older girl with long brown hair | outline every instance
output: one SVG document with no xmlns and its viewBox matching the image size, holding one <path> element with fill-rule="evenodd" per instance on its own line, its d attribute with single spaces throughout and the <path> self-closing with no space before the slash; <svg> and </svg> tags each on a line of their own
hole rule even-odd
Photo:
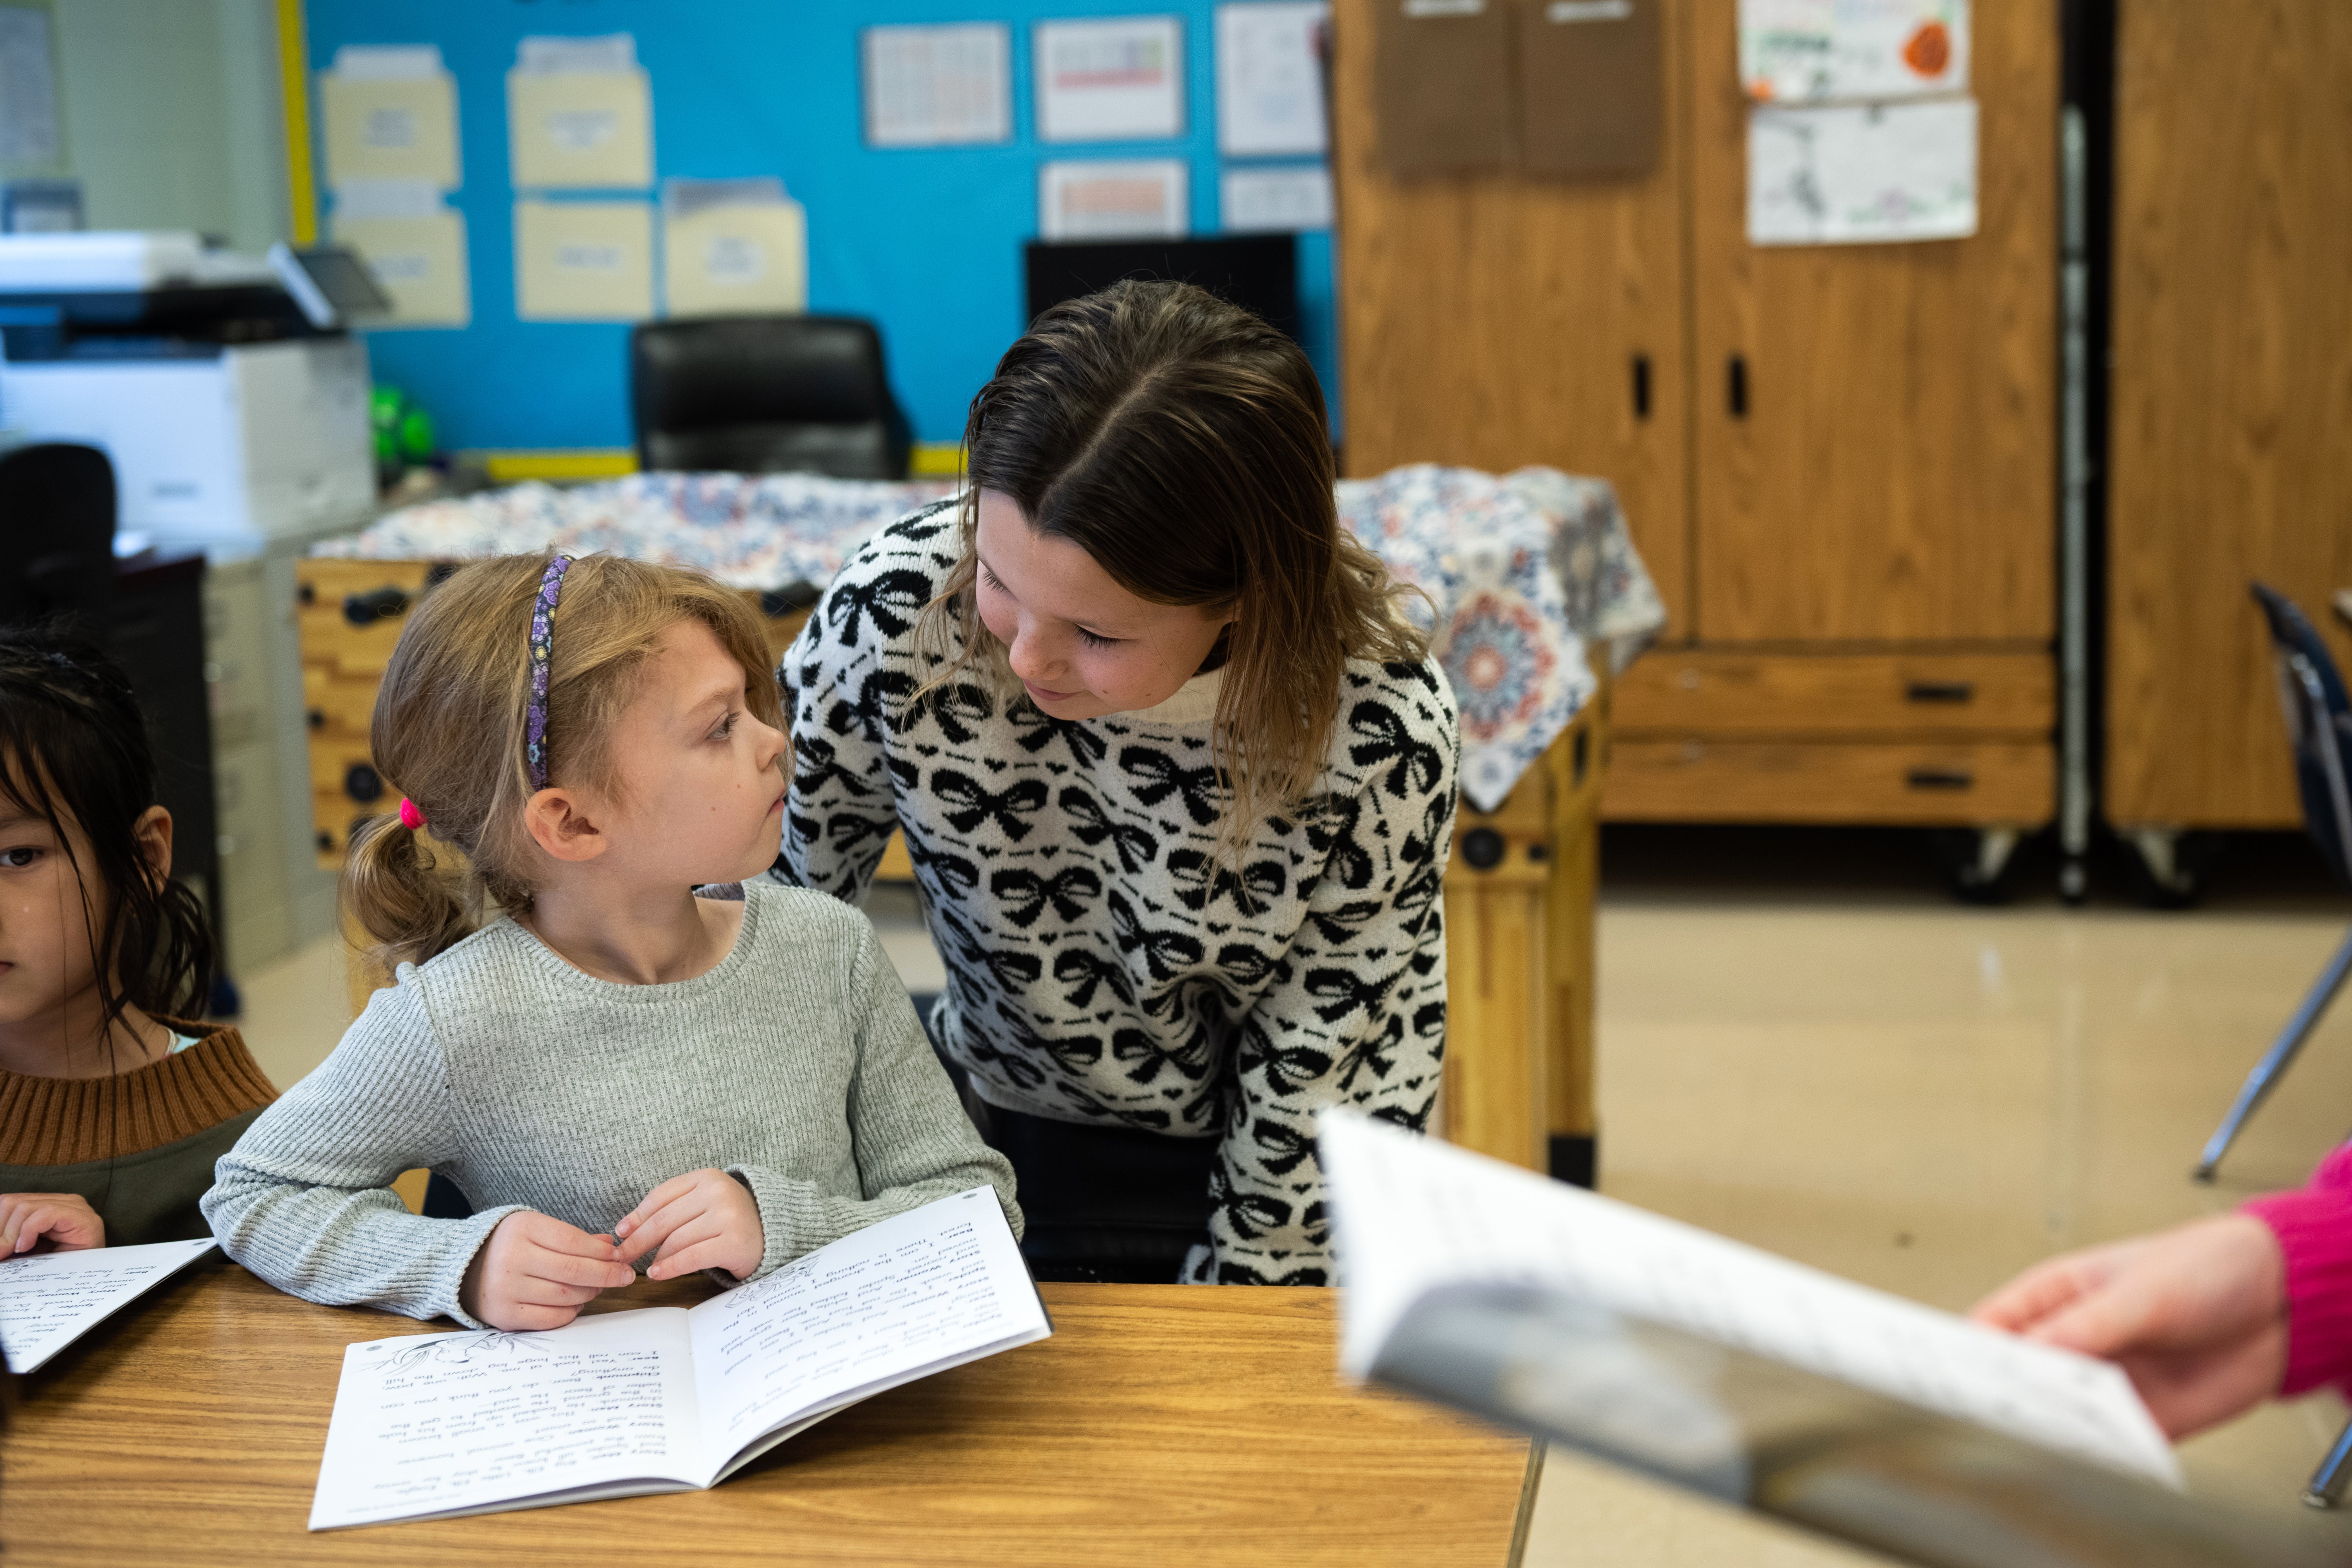
<svg viewBox="0 0 2352 1568">
<path fill-rule="evenodd" d="M 1436 1094 L 1446 1017 L 1440 884 L 1450 842 L 1459 741 L 1451 690 L 1380 562 L 1337 522 L 1325 405 L 1308 361 L 1293 342 L 1244 311 L 1187 284 L 1129 282 L 1048 310 L 1011 348 L 970 407 L 964 493 L 886 529 L 842 570 L 782 666 L 798 759 L 779 879 L 860 899 L 893 828 L 902 829 L 950 984 L 929 1020 L 940 1049 L 967 1075 L 967 1105 L 1019 1174 L 1033 1266 L 1048 1277 L 1313 1284 L 1329 1281 L 1329 1230 L 1312 1135 L 1315 1111 L 1339 1103 L 1420 1128 Z"/>
</svg>

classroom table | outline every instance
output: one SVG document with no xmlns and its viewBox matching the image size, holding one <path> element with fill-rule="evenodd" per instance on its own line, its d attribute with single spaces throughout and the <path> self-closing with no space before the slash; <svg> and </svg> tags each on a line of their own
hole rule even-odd
<svg viewBox="0 0 2352 1568">
<path fill-rule="evenodd" d="M 9 1563 L 383 1563 L 565 1568 L 643 1563 L 1029 1564 L 1065 1563 L 1517 1564 L 1532 1500 L 1536 1454 L 1529 1442 L 1386 1394 L 1347 1387 L 1334 1373 L 1335 1292 L 1318 1289 L 1045 1284 L 1055 1337 L 880 1395 L 820 1424 L 712 1489 L 313 1534 L 304 1529 L 345 1344 L 450 1327 L 287 1298 L 216 1255 L 100 1327 L 27 1381 L 0 1443 L 0 1550 Z M 701 1280 L 637 1285 L 598 1306 L 688 1305 L 710 1292 Z"/>
</svg>

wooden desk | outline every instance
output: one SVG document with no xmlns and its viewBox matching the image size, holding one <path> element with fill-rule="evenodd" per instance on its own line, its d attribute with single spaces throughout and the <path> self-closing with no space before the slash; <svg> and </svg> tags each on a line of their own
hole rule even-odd
<svg viewBox="0 0 2352 1568">
<path fill-rule="evenodd" d="M 1045 1285 L 1055 1338 L 887 1394 L 830 1419 L 712 1490 L 311 1535 L 304 1530 L 345 1343 L 443 1329 L 368 1310 L 320 1308 L 286 1297 L 216 1258 L 100 1328 L 27 1383 L 1 1448 L 0 1548 L 10 1564 L 381 1563 L 563 1568 L 636 1563 L 1414 1564 L 1516 1564 L 1533 1489 L 1530 1445 L 1400 1399 L 1343 1387 L 1333 1372 L 1334 1294 L 1327 1289 Z M 614 1307 L 691 1302 L 703 1288 L 639 1284 Z"/>
</svg>

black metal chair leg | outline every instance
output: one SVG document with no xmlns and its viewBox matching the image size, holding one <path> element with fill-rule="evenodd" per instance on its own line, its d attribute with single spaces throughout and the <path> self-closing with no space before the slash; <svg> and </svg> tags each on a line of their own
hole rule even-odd
<svg viewBox="0 0 2352 1568">
<path fill-rule="evenodd" d="M 2307 1506 L 2321 1509 L 2333 1509 L 2341 1500 L 2347 1479 L 2352 1479 L 2352 1422 L 2347 1422 L 2306 1486 L 2302 1499 Z"/>
<path fill-rule="evenodd" d="M 2200 1181 L 2211 1182 L 2218 1165 L 2244 1124 L 2286 1069 L 2352 971 L 2352 934 L 2347 934 L 2287 1025 L 2248 1077 L 2221 1123 L 2210 1139 L 2193 1174 Z"/>
</svg>

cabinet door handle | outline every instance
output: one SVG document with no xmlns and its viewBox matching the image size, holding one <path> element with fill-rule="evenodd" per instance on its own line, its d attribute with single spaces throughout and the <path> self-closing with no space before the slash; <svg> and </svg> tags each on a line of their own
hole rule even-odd
<svg viewBox="0 0 2352 1568">
<path fill-rule="evenodd" d="M 1729 358 L 1727 369 L 1727 399 L 1730 415 L 1736 418 L 1746 418 L 1748 405 L 1748 372 L 1744 355 L 1735 354 Z"/>
<path fill-rule="evenodd" d="M 1964 704 L 1973 700 L 1973 684 L 1966 681 L 1912 681 L 1906 686 L 1906 700 L 1922 703 Z"/>
<path fill-rule="evenodd" d="M 347 595 L 342 602 L 345 620 L 353 627 L 367 627 L 380 620 L 399 618 L 405 615 L 411 604 L 410 595 L 397 585 L 387 585 L 370 592 Z"/>
<path fill-rule="evenodd" d="M 1651 363 L 1647 354 L 1635 354 L 1632 363 L 1633 397 L 1634 414 L 1637 420 L 1648 420 L 1651 413 Z"/>
<path fill-rule="evenodd" d="M 1911 789 L 1927 791 L 1965 791 L 1973 787 L 1973 775 L 1968 771 L 1954 769 L 1916 768 L 1909 771 L 1906 777 L 1906 785 Z"/>
</svg>

